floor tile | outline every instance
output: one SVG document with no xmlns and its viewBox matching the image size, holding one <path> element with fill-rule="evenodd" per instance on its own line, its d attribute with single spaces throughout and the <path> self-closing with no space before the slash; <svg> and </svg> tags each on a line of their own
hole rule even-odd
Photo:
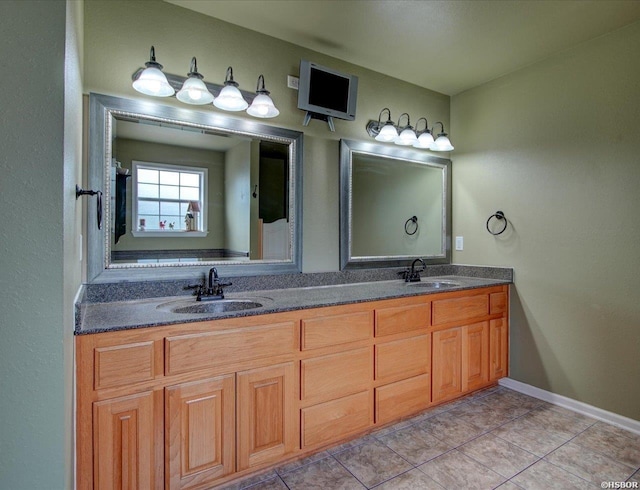
<svg viewBox="0 0 640 490">
<path fill-rule="evenodd" d="M 611 434 L 616 437 L 623 437 L 632 440 L 635 445 L 640 444 L 640 434 L 634 433 L 613 425 L 602 422 L 596 422 L 595 426 L 596 425 L 601 429 Z"/>
<path fill-rule="evenodd" d="M 507 481 L 495 489 L 498 490 L 522 490 L 522 487 L 521 487 L 510 481 Z"/>
<path fill-rule="evenodd" d="M 599 484 L 605 481 L 624 481 L 634 473 L 635 469 L 614 460 L 606 456 L 574 443 L 570 442 L 545 457 L 545 460 L 556 465 L 573 474 L 594 483 Z"/>
<path fill-rule="evenodd" d="M 254 475 L 249 476 L 235 482 L 229 485 L 221 487 L 225 490 L 238 490 L 246 488 L 266 480 L 271 480 L 277 478 L 278 476 L 274 469 L 269 471 L 265 472 Z"/>
<path fill-rule="evenodd" d="M 371 442 L 376 440 L 373 435 L 367 435 L 356 439 L 328 449 L 327 451 L 332 455 L 334 455 L 347 449 L 361 445 L 366 443 Z"/>
<path fill-rule="evenodd" d="M 490 430 L 509 421 L 510 417 L 506 416 L 502 410 L 494 408 L 488 405 L 475 401 L 461 406 L 450 411 L 448 414 L 457 417 L 462 421 L 467 423 L 473 426 L 482 432 Z"/>
<path fill-rule="evenodd" d="M 565 490 L 594 488 L 590 483 L 548 462 L 541 460 L 525 470 L 521 473 L 513 477 L 511 481 L 521 487 L 527 490 L 537 490 L 560 489 Z"/>
<path fill-rule="evenodd" d="M 440 440 L 435 437 L 428 432 L 415 426 L 412 426 L 379 438 L 378 439 L 383 443 L 412 464 L 418 465 L 428 461 L 436 457 L 453 448 L 453 445 Z"/>
<path fill-rule="evenodd" d="M 539 407 L 524 415 L 522 418 L 544 427 L 546 430 L 551 430 L 557 434 L 570 438 L 582 432 L 594 424 L 596 421 L 578 414 L 573 413 L 567 410 L 562 411 L 546 407 Z"/>
<path fill-rule="evenodd" d="M 631 433 L 603 423 L 599 422 L 578 435 L 572 442 L 615 459 L 615 460 L 635 468 L 640 468 L 640 437 L 636 438 L 625 436 L 625 432 L 631 436 L 636 435 Z"/>
<path fill-rule="evenodd" d="M 402 421 L 384 428 L 373 433 L 372 435 L 377 438 L 383 437 L 386 435 L 411 426 L 413 423 L 410 418 L 409 420 Z"/>
<path fill-rule="evenodd" d="M 445 490 L 439 484 L 418 469 L 413 469 L 381 484 L 381 485 L 374 487 L 377 490 Z"/>
<path fill-rule="evenodd" d="M 413 426 L 424 430 L 435 437 L 453 446 L 457 446 L 479 435 L 483 431 L 467 423 L 449 415 L 447 413 L 443 413 L 430 418 Z"/>
<path fill-rule="evenodd" d="M 276 468 L 276 472 L 281 476 L 285 474 L 307 465 L 314 462 L 315 462 L 331 456 L 327 451 L 323 451 L 314 454 L 305 458 L 300 459 L 286 464 Z"/>
<path fill-rule="evenodd" d="M 250 490 L 288 490 L 286 485 L 284 483 L 280 478 L 281 477 L 277 477 L 267 480 L 263 481 L 249 487 L 244 487 L 245 489 Z"/>
<path fill-rule="evenodd" d="M 502 400 L 504 404 L 530 410 L 546 404 L 544 401 L 512 390 L 506 389 L 490 395 L 498 400 Z"/>
<path fill-rule="evenodd" d="M 418 467 L 423 472 L 428 476 L 446 488 L 465 489 L 473 489 L 484 490 L 490 488 L 494 488 L 504 482 L 506 479 L 456 450 L 453 450 L 441 456 Z"/>
<path fill-rule="evenodd" d="M 371 487 L 394 477 L 411 469 L 412 465 L 379 441 L 375 440 L 374 441 L 350 448 L 335 455 L 336 459 L 359 480 L 368 487 Z"/>
<path fill-rule="evenodd" d="M 519 417 L 538 407 L 531 408 L 530 406 L 526 407 L 517 405 L 513 403 L 513 400 L 492 394 L 485 397 L 477 399 L 477 402 L 488 406 L 496 412 L 500 413 L 506 420 Z"/>
<path fill-rule="evenodd" d="M 457 449 L 461 452 L 506 478 L 510 478 L 532 464 L 539 460 L 538 457 L 510 443 L 491 434 L 487 434 L 471 441 Z"/>
<path fill-rule="evenodd" d="M 523 449 L 541 457 L 556 449 L 568 441 L 570 437 L 557 434 L 541 425 L 530 422 L 520 418 L 499 427 L 490 433 L 495 435 Z"/>
<path fill-rule="evenodd" d="M 487 396 L 491 394 L 496 393 L 504 389 L 498 385 L 493 387 L 480 390 L 473 393 L 464 398 L 469 401 L 473 401 L 478 400 Z"/>
<path fill-rule="evenodd" d="M 337 461 L 333 457 L 329 457 L 310 464 L 288 473 L 282 477 L 287 486 L 291 490 L 360 490 L 366 488 L 350 473 Z"/>
</svg>

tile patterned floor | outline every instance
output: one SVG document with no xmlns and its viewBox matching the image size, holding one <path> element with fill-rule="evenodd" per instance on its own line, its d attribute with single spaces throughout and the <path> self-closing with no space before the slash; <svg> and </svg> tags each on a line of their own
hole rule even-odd
<svg viewBox="0 0 640 490">
<path fill-rule="evenodd" d="M 493 489 L 507 490 L 536 489 L 600 489 L 602 482 L 640 482 L 640 436 L 613 426 L 502 387 L 495 387 L 429 410 L 415 417 L 361 438 L 225 487 L 225 490 L 339 490 L 362 489 L 392 490 Z"/>
</svg>

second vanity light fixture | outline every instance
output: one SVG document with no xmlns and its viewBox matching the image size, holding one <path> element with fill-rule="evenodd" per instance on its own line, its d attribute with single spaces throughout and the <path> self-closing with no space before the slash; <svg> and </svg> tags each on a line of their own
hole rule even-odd
<svg viewBox="0 0 640 490">
<path fill-rule="evenodd" d="M 253 117 L 266 118 L 276 117 L 280 113 L 269 96 L 270 92 L 265 89 L 264 75 L 259 75 L 257 84 L 256 95 L 239 90 L 239 84 L 234 80 L 232 67 L 227 68 L 224 85 L 218 85 L 204 81 L 203 75 L 198 72 L 196 57 L 192 58 L 189 72 L 187 78 L 163 73 L 163 66 L 156 61 L 154 46 L 151 46 L 149 61 L 145 63 L 145 68 L 137 70 L 132 76 L 134 89 L 142 94 L 158 97 L 167 97 L 175 95 L 178 100 L 186 104 L 197 105 L 213 104 L 217 108 L 227 111 L 241 111 L 246 109 L 247 113 Z M 174 87 L 181 87 L 176 95 Z M 251 101 L 251 105 L 247 102 L 247 98 Z"/>
<path fill-rule="evenodd" d="M 378 141 L 393 143 L 404 146 L 411 146 L 422 149 L 428 149 L 432 151 L 452 151 L 454 148 L 449 139 L 442 122 L 436 122 L 433 128 L 429 129 L 427 119 L 423 117 L 416 122 L 415 131 L 410 122 L 410 117 L 408 113 L 404 113 L 399 117 L 397 125 L 392 121 L 389 108 L 384 108 L 380 113 L 377 121 L 371 119 L 366 126 L 367 133 Z M 436 139 L 433 137 L 435 125 L 441 125 L 441 131 Z M 425 120 L 425 128 L 421 131 L 418 130 L 419 122 Z M 382 117 L 386 111 L 387 120 L 383 122 Z M 406 124 L 400 124 L 404 116 L 406 116 Z"/>
</svg>

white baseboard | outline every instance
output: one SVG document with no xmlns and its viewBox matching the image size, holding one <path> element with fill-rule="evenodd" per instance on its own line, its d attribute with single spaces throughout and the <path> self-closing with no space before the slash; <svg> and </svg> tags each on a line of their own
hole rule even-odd
<svg viewBox="0 0 640 490">
<path fill-rule="evenodd" d="M 588 404 L 523 383 L 510 378 L 503 378 L 498 381 L 500 385 L 513 390 L 542 400 L 547 402 L 576 412 L 611 424 L 635 433 L 640 435 L 640 421 L 629 418 Z"/>
</svg>

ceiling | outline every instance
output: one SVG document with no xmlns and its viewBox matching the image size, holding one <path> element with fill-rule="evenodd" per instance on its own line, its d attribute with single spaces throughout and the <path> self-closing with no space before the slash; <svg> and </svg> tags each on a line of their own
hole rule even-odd
<svg viewBox="0 0 640 490">
<path fill-rule="evenodd" d="M 236 146 L 242 141 L 250 141 L 250 139 L 236 135 L 232 137 L 219 134 L 213 134 L 201 129 L 184 126 L 178 127 L 171 125 L 164 127 L 159 123 L 142 120 L 136 122 L 117 119 L 116 124 L 116 137 L 183 147 L 224 152 Z"/>
<path fill-rule="evenodd" d="M 531 64 L 583 42 L 640 20 L 640 1 L 636 0 L 241 0 L 164 0 L 171 3 L 379 72 L 449 95 L 454 95 Z"/>
</svg>

